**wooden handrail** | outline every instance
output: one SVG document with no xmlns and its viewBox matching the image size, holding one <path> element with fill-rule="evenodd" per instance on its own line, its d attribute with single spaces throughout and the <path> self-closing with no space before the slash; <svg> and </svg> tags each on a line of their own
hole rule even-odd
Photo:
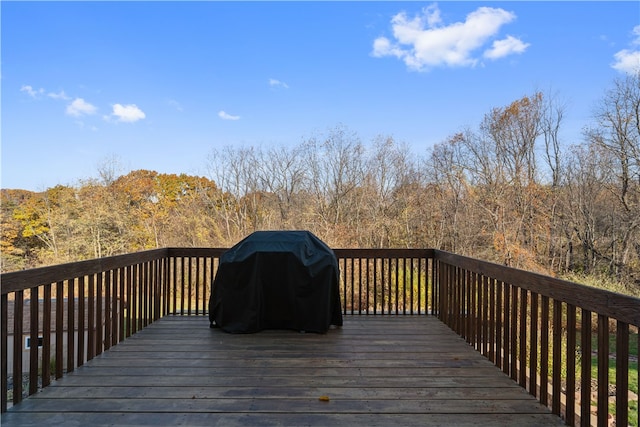
<svg viewBox="0 0 640 427">
<path fill-rule="evenodd" d="M 640 351 L 640 339 L 637 332 L 640 325 L 640 299 L 483 261 L 436 250 L 434 256 L 440 294 L 437 316 L 533 395 L 569 424 L 608 426 L 609 406 L 609 342 L 615 332 L 616 352 L 615 376 L 616 380 L 615 407 L 616 425 L 627 425 L 629 406 L 629 367 L 632 344 Z M 595 417 L 591 413 L 592 356 L 595 351 L 597 359 L 597 411 Z M 634 342 L 629 341 L 631 329 L 635 330 L 636 338 Z M 579 383 L 580 395 L 575 392 Z M 592 338 L 595 332 L 595 347 Z"/>
<path fill-rule="evenodd" d="M 339 265 L 343 313 L 360 315 L 434 314 L 518 383 L 570 424 L 603 424 L 608 416 L 608 374 L 610 337 L 616 344 L 616 421 L 625 426 L 628 414 L 630 346 L 640 347 L 640 339 L 631 340 L 640 325 L 640 299 L 588 287 L 546 276 L 433 249 L 334 249 Z M 211 284 L 224 248 L 164 248 L 135 253 L 1 274 L 2 413 L 8 409 L 8 371 L 19 377 L 26 366 L 30 368 L 28 394 L 36 392 L 37 373 L 32 372 L 40 366 L 42 386 L 50 384 L 49 375 L 58 378 L 165 315 L 206 315 Z M 22 362 L 22 337 L 10 337 L 9 330 L 31 335 L 43 333 L 43 351 L 31 346 L 27 363 Z M 598 380 L 597 415 L 591 419 L 591 380 Z M 13 387 L 13 404 L 22 400 L 22 382 L 15 379 Z M 75 339 L 63 340 L 65 328 L 79 329 Z M 591 357 L 597 349 L 597 373 L 591 379 Z M 14 315 L 9 317 L 9 308 L 15 305 Z M 9 367 L 8 358 L 14 355 L 14 363 Z M 566 377 L 559 375 L 562 370 L 568 371 Z"/>
<path fill-rule="evenodd" d="M 539 274 L 467 257 L 438 250 L 434 250 L 435 259 L 450 265 L 507 283 L 516 285 L 520 288 L 564 302 L 636 326 L 640 326 L 640 299 L 600 289 L 594 288 Z"/>
<path fill-rule="evenodd" d="M 4 295 L 21 290 L 25 290 L 41 284 L 70 280 L 81 277 L 139 264 L 164 258 L 167 256 L 168 249 L 164 248 L 101 258 L 37 268 L 19 271 L 4 273 L 0 275 L 0 282 L 2 286 L 1 294 Z"/>
</svg>

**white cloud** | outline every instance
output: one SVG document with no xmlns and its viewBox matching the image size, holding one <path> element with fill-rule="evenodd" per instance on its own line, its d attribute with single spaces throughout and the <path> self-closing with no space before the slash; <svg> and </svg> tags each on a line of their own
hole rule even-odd
<svg viewBox="0 0 640 427">
<path fill-rule="evenodd" d="M 631 74 L 635 73 L 640 71 L 640 51 L 635 51 L 624 49 L 614 55 L 615 62 L 612 64 L 612 68 L 624 73 Z"/>
<path fill-rule="evenodd" d="M 72 116 L 77 117 L 84 115 L 88 115 L 95 114 L 98 108 L 80 98 L 76 98 L 67 106 L 66 111 L 67 114 Z"/>
<path fill-rule="evenodd" d="M 144 119 L 146 116 L 144 112 L 134 104 L 125 105 L 119 104 L 114 104 L 113 107 L 112 116 L 115 116 L 117 121 L 122 122 L 132 123 Z"/>
<path fill-rule="evenodd" d="M 614 62 L 611 66 L 618 71 L 629 74 L 640 72 L 640 50 L 624 49 L 614 54 Z M 634 45 L 640 45 L 640 25 L 633 27 L 632 33 L 635 37 L 630 44 Z"/>
<path fill-rule="evenodd" d="M 57 93 L 51 92 L 48 93 L 47 96 L 53 99 L 65 100 L 69 100 L 71 99 L 62 89 L 61 91 Z"/>
<path fill-rule="evenodd" d="M 433 4 L 422 10 L 422 13 L 410 19 L 405 12 L 400 12 L 391 19 L 394 42 L 383 36 L 374 40 L 372 54 L 375 57 L 394 56 L 404 61 L 410 69 L 422 71 L 439 66 L 458 67 L 463 66 L 472 67 L 478 64 L 479 59 L 473 53 L 497 35 L 502 26 L 515 20 L 515 14 L 499 8 L 481 7 L 468 14 L 465 21 L 443 25 L 438 6 Z M 494 43 L 492 47 L 485 51 L 485 57 L 495 59 L 511 54 L 524 52 L 529 45 L 514 37 L 510 36 L 505 39 Z"/>
<path fill-rule="evenodd" d="M 43 94 L 45 89 L 41 88 L 36 90 L 32 86 L 28 85 L 23 85 L 20 90 L 21 92 L 25 92 L 26 93 L 30 96 L 34 98 L 38 97 L 38 95 Z"/>
<path fill-rule="evenodd" d="M 632 34 L 636 37 L 635 38 L 632 42 L 632 44 L 639 45 L 640 45 L 640 25 L 636 25 L 632 30 Z"/>
<path fill-rule="evenodd" d="M 229 114 L 224 111 L 220 110 L 218 114 L 219 117 L 224 120 L 239 120 L 240 118 L 240 116 L 232 115 Z"/>
<path fill-rule="evenodd" d="M 502 40 L 497 40 L 493 42 L 491 49 L 486 50 L 483 56 L 489 59 L 499 59 L 506 56 L 513 54 L 520 54 L 524 52 L 530 45 L 530 44 L 522 42 L 522 41 L 512 36 L 507 36 L 507 38 Z"/>
<path fill-rule="evenodd" d="M 279 87 L 287 89 L 290 87 L 284 82 L 280 81 L 276 79 L 270 78 L 269 81 L 269 85 L 272 87 Z"/>
</svg>

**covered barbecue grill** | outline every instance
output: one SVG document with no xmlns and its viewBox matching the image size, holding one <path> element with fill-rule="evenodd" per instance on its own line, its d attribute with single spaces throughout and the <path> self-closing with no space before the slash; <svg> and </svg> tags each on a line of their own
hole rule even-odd
<svg viewBox="0 0 640 427">
<path fill-rule="evenodd" d="M 339 292 L 338 262 L 332 250 L 310 231 L 259 231 L 251 234 L 223 254 L 213 284 L 209 307 L 209 316 L 211 327 L 219 327 L 229 333 L 250 333 L 268 329 L 290 329 L 301 331 L 324 333 L 333 325 L 342 326 L 342 317 Z"/>
</svg>

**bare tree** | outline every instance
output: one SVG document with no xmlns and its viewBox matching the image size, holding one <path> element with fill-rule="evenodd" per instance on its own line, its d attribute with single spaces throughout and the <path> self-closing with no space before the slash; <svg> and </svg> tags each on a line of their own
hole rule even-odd
<svg viewBox="0 0 640 427">
<path fill-rule="evenodd" d="M 608 216 L 616 234 L 610 236 L 611 246 L 609 250 L 611 262 L 609 267 L 619 277 L 623 275 L 638 275 L 638 271 L 629 271 L 631 258 L 640 259 L 640 72 L 615 80 L 612 89 L 608 90 L 597 106 L 594 116 L 596 125 L 585 130 L 585 136 L 589 144 L 598 148 L 609 161 L 602 164 L 611 179 L 605 181 L 608 189 L 614 197 L 615 203 L 610 206 Z"/>
<path fill-rule="evenodd" d="M 295 227 L 296 216 L 303 208 L 303 204 L 300 200 L 300 193 L 307 178 L 305 166 L 303 161 L 302 150 L 300 146 L 291 148 L 284 146 L 270 148 L 258 154 L 257 174 L 263 191 L 273 196 L 276 203 L 279 216 L 278 227 L 283 228 Z"/>
<path fill-rule="evenodd" d="M 358 136 L 343 126 L 338 126 L 321 139 L 311 138 L 304 144 L 305 166 L 309 175 L 309 185 L 306 191 L 313 196 L 319 224 L 326 235 L 337 241 L 346 241 L 347 228 L 340 229 L 339 225 L 343 224 L 349 219 L 349 210 L 353 208 L 352 199 L 357 188 L 363 181 L 363 161 L 364 149 Z"/>
</svg>

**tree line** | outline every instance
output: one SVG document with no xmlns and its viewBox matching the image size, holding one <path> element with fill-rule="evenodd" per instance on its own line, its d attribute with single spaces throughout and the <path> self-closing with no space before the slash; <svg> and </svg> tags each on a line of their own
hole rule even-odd
<svg viewBox="0 0 640 427">
<path fill-rule="evenodd" d="M 99 177 L 82 181 L 76 186 L 59 185 L 42 192 L 2 189 L 1 270 L 8 271 L 169 246 L 229 247 L 253 231 L 268 229 L 309 229 L 333 247 L 433 247 L 547 274 L 577 273 L 604 276 L 640 289 L 640 73 L 614 80 L 596 106 L 580 141 L 564 141 L 562 137 L 566 108 L 554 95 L 538 91 L 486 113 L 478 126 L 457 132 L 419 156 L 390 136 L 380 136 L 366 142 L 343 124 L 292 146 L 228 146 L 211 150 L 206 160 L 206 176 L 165 174 L 140 169 L 119 176 L 115 160 L 99 166 Z"/>
</svg>

